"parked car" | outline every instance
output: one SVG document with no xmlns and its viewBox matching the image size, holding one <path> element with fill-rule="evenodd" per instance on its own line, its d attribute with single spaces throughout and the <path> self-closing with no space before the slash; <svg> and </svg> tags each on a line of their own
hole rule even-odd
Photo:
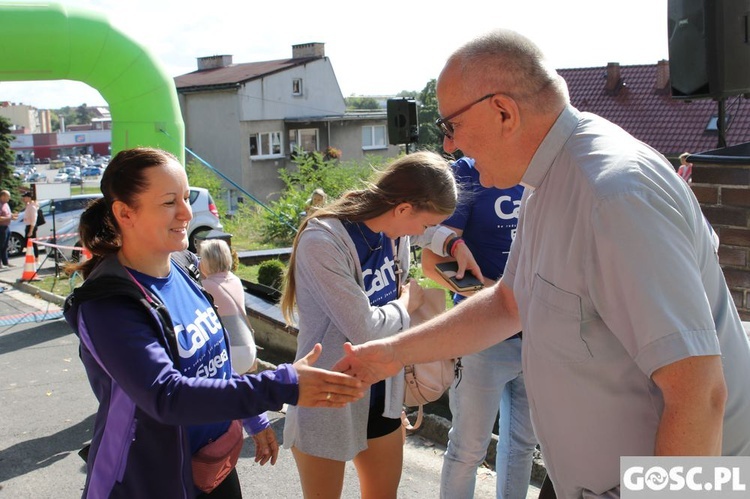
<svg viewBox="0 0 750 499">
<path fill-rule="evenodd" d="M 76 166 L 68 166 L 61 169 L 70 176 L 77 175 L 79 176 L 81 172 L 80 168 Z"/>
<path fill-rule="evenodd" d="M 56 183 L 63 183 L 68 181 L 68 174 L 61 170 L 56 174 L 53 180 Z"/>
<path fill-rule="evenodd" d="M 75 195 L 68 199 L 55 200 L 55 225 L 58 244 L 74 247 L 81 247 L 77 232 L 79 219 L 84 210 L 92 200 L 102 197 L 102 194 Z M 211 230 L 223 230 L 215 202 L 207 189 L 198 187 L 190 187 L 190 200 L 193 216 L 188 226 L 188 235 L 189 247 L 193 252 L 196 248 L 196 239 L 203 234 Z M 10 257 L 22 254 L 25 228 L 22 219 L 11 222 L 8 249 Z M 38 228 L 37 238 L 52 236 L 53 219 L 50 210 L 50 200 L 42 200 L 40 206 L 45 218 L 46 224 Z M 77 260 L 80 256 L 78 251 L 70 250 L 62 250 L 63 255 L 68 259 Z"/>
<path fill-rule="evenodd" d="M 193 213 L 193 217 L 188 227 L 188 233 L 189 249 L 196 252 L 196 238 L 202 234 L 211 230 L 222 230 L 223 228 L 219 218 L 219 214 L 213 198 L 207 189 L 198 187 L 191 187 L 189 199 Z"/>
<path fill-rule="evenodd" d="M 94 177 L 102 175 L 104 169 L 98 166 L 89 166 L 84 168 L 81 172 L 81 176 L 84 177 Z"/>
<path fill-rule="evenodd" d="M 77 175 L 69 175 L 68 182 L 72 185 L 82 185 L 83 181 L 81 176 Z"/>
<path fill-rule="evenodd" d="M 47 182 L 47 176 L 42 172 L 34 172 L 29 175 L 26 179 L 27 182 L 32 183 L 43 183 Z"/>
<path fill-rule="evenodd" d="M 51 212 L 51 200 L 39 200 L 40 208 L 44 216 L 46 223 L 37 229 L 37 238 L 52 236 L 54 225 L 58 243 L 73 246 L 78 244 L 77 227 L 81 214 L 92 200 L 102 197 L 102 194 L 82 194 L 66 199 L 54 200 L 55 209 L 54 216 Z M 22 220 L 23 212 L 22 209 L 18 220 L 12 221 L 9 227 L 10 233 L 9 237 L 8 250 L 10 256 L 22 255 L 25 230 L 25 225 Z"/>
</svg>

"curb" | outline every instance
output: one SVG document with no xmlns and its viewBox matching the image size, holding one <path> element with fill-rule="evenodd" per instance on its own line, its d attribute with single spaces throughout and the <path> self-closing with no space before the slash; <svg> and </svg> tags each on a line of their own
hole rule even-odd
<svg viewBox="0 0 750 499">
<path fill-rule="evenodd" d="M 52 303 L 61 307 L 64 305 L 65 297 L 60 296 L 44 290 L 42 290 L 27 282 L 18 280 L 18 281 L 10 283 L 6 281 L 2 281 L 9 284 L 14 288 L 44 300 Z"/>
</svg>

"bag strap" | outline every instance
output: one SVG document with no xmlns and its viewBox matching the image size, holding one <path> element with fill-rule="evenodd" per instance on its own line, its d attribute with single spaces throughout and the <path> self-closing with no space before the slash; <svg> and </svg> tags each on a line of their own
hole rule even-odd
<svg viewBox="0 0 750 499">
<path fill-rule="evenodd" d="M 408 416 L 404 410 L 402 410 L 401 418 L 402 426 L 407 430 L 416 430 L 422 425 L 424 411 L 423 410 L 423 405 L 419 404 L 417 411 L 417 418 L 413 424 L 409 421 Z"/>
</svg>

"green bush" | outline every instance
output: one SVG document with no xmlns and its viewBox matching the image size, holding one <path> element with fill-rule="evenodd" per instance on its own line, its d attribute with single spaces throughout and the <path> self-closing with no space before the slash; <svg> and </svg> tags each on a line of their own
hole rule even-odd
<svg viewBox="0 0 750 499">
<path fill-rule="evenodd" d="M 277 290 L 281 290 L 283 281 L 283 277 L 287 266 L 279 260 L 274 259 L 272 260 L 267 260 L 261 263 L 258 268 L 258 283 L 259 283 Z"/>
<path fill-rule="evenodd" d="M 294 162 L 297 167 L 295 171 L 282 170 L 278 173 L 286 186 L 281 197 L 269 206 L 273 213 L 263 212 L 263 224 L 261 230 L 264 241 L 280 246 L 290 245 L 294 237 L 307 201 L 314 190 L 319 187 L 326 192 L 329 202 L 341 196 L 345 191 L 362 187 L 362 182 L 371 177 L 377 167 L 382 165 L 387 159 L 377 156 L 370 156 L 358 161 L 353 160 L 342 162 L 337 159 L 325 156 L 319 152 L 306 153 L 299 150 L 295 155 Z"/>
</svg>

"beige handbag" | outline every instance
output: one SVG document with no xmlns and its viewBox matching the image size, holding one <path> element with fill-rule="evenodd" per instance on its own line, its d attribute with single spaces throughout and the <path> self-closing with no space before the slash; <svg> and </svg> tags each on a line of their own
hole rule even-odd
<svg viewBox="0 0 750 499">
<path fill-rule="evenodd" d="M 423 419 L 423 404 L 438 400 L 451 385 L 458 374 L 456 368 L 455 359 L 445 359 L 426 363 L 406 365 L 404 369 L 405 383 L 405 390 L 404 405 L 410 407 L 418 406 L 417 420 L 412 424 L 406 415 L 405 411 L 402 411 L 402 425 L 409 430 L 414 430 L 420 427 Z M 410 314 L 410 327 L 420 324 L 436 316 L 445 311 L 446 297 L 444 289 L 428 288 L 424 290 L 424 299 L 422 305 Z M 399 290 L 401 272 L 397 249 L 394 243 L 394 258 L 399 278 Z"/>
</svg>

